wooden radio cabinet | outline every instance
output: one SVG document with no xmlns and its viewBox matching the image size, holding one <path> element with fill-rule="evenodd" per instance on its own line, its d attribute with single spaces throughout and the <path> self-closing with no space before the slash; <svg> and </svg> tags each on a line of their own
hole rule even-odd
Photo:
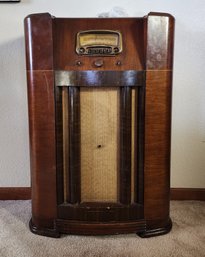
<svg viewBox="0 0 205 257">
<path fill-rule="evenodd" d="M 30 230 L 37 234 L 54 237 L 58 237 L 60 233 L 92 235 L 127 233 L 136 233 L 142 237 L 148 237 L 164 234 L 170 231 L 172 225 L 169 213 L 170 187 L 170 144 L 172 72 L 174 19 L 171 15 L 162 13 L 151 13 L 142 18 L 56 18 L 47 13 L 29 15 L 25 20 L 25 31 L 28 89 L 30 145 L 32 196 L 32 218 L 30 222 Z"/>
</svg>

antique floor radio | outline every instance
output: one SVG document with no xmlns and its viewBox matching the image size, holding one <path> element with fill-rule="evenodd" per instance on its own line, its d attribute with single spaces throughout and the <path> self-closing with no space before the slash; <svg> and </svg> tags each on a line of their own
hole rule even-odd
<svg viewBox="0 0 205 257">
<path fill-rule="evenodd" d="M 47 13 L 30 15 L 25 20 L 25 30 L 28 88 L 31 170 L 32 192 L 32 218 L 30 224 L 31 231 L 41 235 L 57 237 L 62 233 L 92 235 L 127 233 L 136 233 L 143 237 L 159 235 L 169 232 L 171 228 L 171 221 L 169 215 L 170 181 L 170 134 L 172 67 L 174 19 L 171 15 L 162 13 L 151 13 L 142 18 L 56 18 Z"/>
</svg>

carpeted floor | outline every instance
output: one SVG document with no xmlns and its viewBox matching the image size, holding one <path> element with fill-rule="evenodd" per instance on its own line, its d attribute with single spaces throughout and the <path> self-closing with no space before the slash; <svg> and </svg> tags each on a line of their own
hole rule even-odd
<svg viewBox="0 0 205 257">
<path fill-rule="evenodd" d="M 153 238 L 145 239 L 140 238 L 134 234 L 126 235 L 90 237 L 92 236 L 74 236 L 64 235 L 59 239 L 48 238 L 32 234 L 29 230 L 28 225 L 30 217 L 30 201 L 0 201 L 0 257 L 75 257 L 123 257 L 150 257 L 154 256 L 159 257 L 205 257 L 205 202 L 191 201 L 171 201 L 171 215 L 173 222 L 173 229 L 169 234 L 162 236 Z"/>
</svg>

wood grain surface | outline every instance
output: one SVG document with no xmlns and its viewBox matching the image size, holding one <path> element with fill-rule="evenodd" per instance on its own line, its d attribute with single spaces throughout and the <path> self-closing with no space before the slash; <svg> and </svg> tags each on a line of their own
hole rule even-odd
<svg viewBox="0 0 205 257">
<path fill-rule="evenodd" d="M 169 217 L 170 178 L 171 97 L 174 27 L 174 20 L 171 15 L 163 13 L 151 13 L 143 18 L 83 18 L 55 18 L 48 14 L 38 14 L 27 17 L 25 21 L 26 50 L 27 62 L 30 138 L 32 190 L 32 221 L 31 230 L 41 234 L 45 231 L 45 235 L 50 235 L 48 229 L 70 233 L 87 233 L 102 234 L 102 228 L 106 229 L 105 234 L 130 231 L 140 232 L 142 237 L 151 236 L 167 233 L 171 228 L 171 221 Z M 79 56 L 75 51 L 76 34 L 80 31 L 89 29 L 107 29 L 121 31 L 123 39 L 123 52 L 115 56 Z M 120 84 L 119 88 L 113 89 L 98 89 L 95 94 L 85 87 L 81 92 L 80 82 L 84 81 L 83 87 L 87 85 L 91 76 L 93 87 L 99 73 L 95 76 L 90 72 L 86 73 L 86 77 L 82 77 L 83 71 L 114 71 L 130 71 L 128 70 L 144 71 L 142 78 L 135 101 L 136 106 L 134 115 L 132 89 L 129 83 L 129 76 L 124 76 L 125 85 Z M 54 71 L 79 71 L 78 81 L 66 89 L 55 88 Z M 101 82 L 106 81 L 106 86 L 113 87 L 102 75 Z M 114 226 L 113 222 L 121 223 L 121 230 Z M 103 150 L 111 144 L 108 152 Z M 94 155 L 95 150 L 103 154 Z M 137 227 L 138 220 L 144 220 Z M 98 141 L 98 136 L 102 136 L 103 140 Z M 89 202 L 82 204 L 82 199 Z M 119 108 L 118 103 L 118 90 L 119 92 Z M 54 226 L 58 220 L 58 227 Z M 96 149 L 91 147 L 92 142 Z M 135 133 L 131 132 L 135 127 Z M 98 67 L 97 63 L 103 64 Z"/>
<path fill-rule="evenodd" d="M 38 227 L 54 228 L 54 220 L 57 216 L 56 171 L 56 153 L 55 122 L 54 83 L 53 60 L 53 48 L 52 25 L 52 18 L 50 14 L 30 15 L 25 20 L 26 57 L 27 61 L 28 100 L 29 118 L 30 150 L 31 174 L 32 193 L 32 221 Z"/>
</svg>

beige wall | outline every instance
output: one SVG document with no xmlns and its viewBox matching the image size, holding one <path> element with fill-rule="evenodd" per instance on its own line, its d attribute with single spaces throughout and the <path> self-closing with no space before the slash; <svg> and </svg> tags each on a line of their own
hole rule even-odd
<svg viewBox="0 0 205 257">
<path fill-rule="evenodd" d="M 26 89 L 25 64 L 24 50 L 23 27 L 23 20 L 25 16 L 31 13 L 42 12 L 49 12 L 54 15 L 60 17 L 95 17 L 100 13 L 109 11 L 114 6 L 120 6 L 125 9 L 129 16 L 143 16 L 150 11 L 155 11 L 168 12 L 175 16 L 176 20 L 174 77 L 173 86 L 172 153 L 172 172 L 171 181 L 172 187 L 205 187 L 205 69 L 205 1 L 203 0 L 174 0 L 170 1 L 158 0 L 154 1 L 146 0 L 142 1 L 136 0 L 115 0 L 111 1 L 105 0 L 101 1 L 91 0 L 77 0 L 73 1 L 65 0 L 58 1 L 54 0 L 23 0 L 18 4 L 0 4 L 0 175 L 0 187 L 5 186 L 30 186 L 29 167 L 28 138 L 27 102 Z"/>
</svg>

